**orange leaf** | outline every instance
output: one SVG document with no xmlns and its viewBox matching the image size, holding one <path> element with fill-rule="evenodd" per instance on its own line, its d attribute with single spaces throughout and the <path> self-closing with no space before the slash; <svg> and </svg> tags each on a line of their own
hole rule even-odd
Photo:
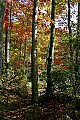
<svg viewBox="0 0 80 120">
<path fill-rule="evenodd" d="M 7 0 L 7 3 L 9 3 L 13 0 Z"/>
</svg>

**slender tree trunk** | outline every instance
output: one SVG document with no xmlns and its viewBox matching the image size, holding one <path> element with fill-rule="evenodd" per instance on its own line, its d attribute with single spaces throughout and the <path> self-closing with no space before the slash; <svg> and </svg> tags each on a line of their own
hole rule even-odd
<svg viewBox="0 0 80 120">
<path fill-rule="evenodd" d="M 70 53 L 70 73 L 71 79 L 70 80 L 72 88 L 73 86 L 73 91 L 72 95 L 73 97 L 75 93 L 74 89 L 75 91 L 75 87 L 74 82 L 75 82 L 73 74 L 74 74 L 74 70 L 73 61 L 73 55 L 72 42 L 72 33 L 70 21 L 71 21 L 70 14 L 71 9 L 70 8 L 70 0 L 68 0 L 68 25 L 69 35 L 69 39 Z"/>
<path fill-rule="evenodd" d="M 38 7 L 38 1 L 36 0 L 34 0 L 33 16 L 32 29 L 32 44 L 31 57 L 31 74 L 32 88 L 32 103 L 34 103 L 38 102 L 38 74 L 37 61 L 37 21 L 38 13 L 37 15 Z"/>
<path fill-rule="evenodd" d="M 68 0 L 68 24 L 69 36 L 69 42 L 70 52 L 69 50 L 70 56 L 70 69 L 71 81 L 71 85 L 73 85 L 74 86 L 72 77 L 71 73 L 72 75 L 72 37 L 71 39 L 72 34 L 70 22 L 71 21 L 70 14 L 70 9 L 71 11 L 70 6 L 70 0 Z"/>
<path fill-rule="evenodd" d="M 26 43 L 27 39 L 27 38 L 26 36 L 24 43 L 24 64 L 26 67 L 26 45 L 27 41 Z M 24 73 L 26 76 L 26 69 L 24 69 Z"/>
<path fill-rule="evenodd" d="M 47 93 L 51 93 L 52 91 L 52 89 L 53 83 L 51 79 L 50 73 L 53 68 L 53 64 L 54 60 L 53 62 L 54 56 L 53 58 L 54 50 L 54 37 L 55 25 L 53 24 L 51 25 L 51 29 L 50 42 L 49 49 L 49 53 L 47 61 L 47 87 L 46 91 Z M 52 5 L 51 16 L 51 20 L 55 21 L 55 0 L 52 0 Z"/>
<path fill-rule="evenodd" d="M 9 69 L 9 65 L 10 55 L 10 46 L 11 34 L 11 11 L 12 3 L 13 2 L 9 3 L 9 18 L 8 19 L 10 26 L 8 29 L 8 35 L 7 39 L 8 37 L 7 44 L 7 61 L 8 67 Z"/>
<path fill-rule="evenodd" d="M 80 75 L 79 77 L 80 73 L 79 74 L 80 70 L 79 72 L 80 64 L 80 1 L 78 4 L 78 20 L 77 27 L 77 31 L 76 44 L 76 60 L 74 72 L 75 72 L 75 79 L 76 79 L 75 83 L 75 87 L 74 92 L 75 90 L 75 97 L 76 95 L 77 89 L 79 85 L 77 82 L 80 80 Z"/>
<path fill-rule="evenodd" d="M 8 35 L 8 30 L 7 29 L 5 35 L 6 33 L 5 41 L 5 59 L 6 71 L 7 72 L 8 65 L 7 62 L 7 45 L 8 37 L 7 39 Z"/>
<path fill-rule="evenodd" d="M 0 0 L 0 75 L 1 77 L 2 65 L 2 45 L 3 33 L 3 24 L 4 12 L 6 4 L 6 0 Z"/>
<path fill-rule="evenodd" d="M 70 60 L 71 64 L 73 63 L 73 56 L 72 43 L 72 32 L 70 22 L 71 18 L 70 17 L 70 0 L 68 0 L 68 24 L 69 34 L 69 38 L 70 50 Z M 72 66 L 72 65 L 71 65 L 71 66 Z"/>
<path fill-rule="evenodd" d="M 26 56 L 27 52 L 26 53 L 26 48 L 28 37 L 28 35 L 25 39 L 24 44 L 24 63 L 25 67 L 27 67 L 26 64 L 26 62 L 27 62 L 28 65 L 28 62 L 26 60 Z M 27 18 L 27 22 L 26 31 L 28 31 L 28 16 Z M 26 70 L 25 68 L 24 72 L 25 76 L 26 74 Z M 27 71 L 28 71 L 28 70 L 27 69 Z"/>
<path fill-rule="evenodd" d="M 77 32 L 78 36 L 78 52 L 77 50 L 78 54 L 78 73 L 80 73 L 80 69 L 79 71 L 80 67 L 80 1 L 78 4 L 78 28 Z M 76 59 L 76 61 L 77 61 L 77 60 Z M 79 78 L 80 78 L 80 77 L 79 76 Z"/>
<path fill-rule="evenodd" d="M 78 19 L 77 32 L 76 45 L 76 73 L 77 75 L 79 71 L 79 67 L 80 63 L 79 65 L 80 61 L 79 57 L 80 47 L 80 39 L 79 41 L 80 37 L 80 1 L 78 4 Z"/>
<path fill-rule="evenodd" d="M 8 68 L 9 68 L 9 64 L 10 52 L 10 37 L 11 33 L 10 35 L 11 29 L 12 28 L 8 27 L 5 32 L 6 37 L 5 38 L 5 64 L 6 68 L 5 73 L 6 71 L 6 76 L 8 76 L 7 72 L 8 73 L 9 73 Z M 7 4 L 7 5 L 9 9 L 8 10 L 9 14 L 8 19 L 9 24 L 11 24 L 11 4 Z"/>
</svg>

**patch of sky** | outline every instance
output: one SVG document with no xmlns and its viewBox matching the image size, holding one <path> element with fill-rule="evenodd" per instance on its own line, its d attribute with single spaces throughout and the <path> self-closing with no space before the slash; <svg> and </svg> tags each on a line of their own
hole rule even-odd
<svg viewBox="0 0 80 120">
<path fill-rule="evenodd" d="M 25 4 L 29 4 L 29 5 L 33 3 L 31 0 L 30 1 L 28 0 L 19 0 L 20 3 Z"/>
<path fill-rule="evenodd" d="M 68 6 L 66 4 L 66 10 L 63 10 L 62 15 L 58 15 L 58 18 L 55 19 L 55 24 L 56 22 L 55 26 L 56 28 L 61 27 L 62 29 L 68 25 Z M 73 7 L 71 4 L 70 8 L 71 7 L 70 11 L 71 10 L 70 14 L 71 18 L 71 24 L 73 27 L 71 28 L 74 29 L 75 28 L 74 25 L 76 26 L 77 22 L 78 8 L 78 4 L 76 2 Z"/>
</svg>

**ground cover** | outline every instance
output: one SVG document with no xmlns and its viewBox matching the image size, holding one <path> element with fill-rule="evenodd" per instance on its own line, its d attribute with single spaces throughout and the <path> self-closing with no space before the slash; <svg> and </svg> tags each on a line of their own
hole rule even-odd
<svg viewBox="0 0 80 120">
<path fill-rule="evenodd" d="M 53 92 L 51 95 L 48 95 L 44 93 L 44 94 L 39 96 L 39 100 L 38 104 L 31 105 L 31 94 L 30 96 L 27 92 L 26 96 L 19 96 L 21 95 L 15 92 L 15 94 L 12 93 L 8 90 L 2 90 L 0 95 L 0 120 L 80 120 L 80 99 L 76 98 L 72 98 L 71 96 L 67 94 L 59 93 L 58 92 L 54 94 Z"/>
</svg>

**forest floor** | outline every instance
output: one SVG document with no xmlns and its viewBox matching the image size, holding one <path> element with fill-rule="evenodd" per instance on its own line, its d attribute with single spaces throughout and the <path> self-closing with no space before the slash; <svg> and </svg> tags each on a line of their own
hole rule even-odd
<svg viewBox="0 0 80 120">
<path fill-rule="evenodd" d="M 29 94 L 26 92 L 27 94 L 25 95 L 24 96 L 25 92 L 22 97 L 19 91 L 17 94 L 12 93 L 14 92 L 10 90 L 5 89 L 7 90 L 0 90 L 0 120 L 80 120 L 80 99 L 74 98 L 73 98 L 67 94 L 59 93 L 54 93 L 56 94 L 52 93 L 51 95 L 46 95 L 44 92 L 44 94 L 39 96 L 39 100 L 38 104 L 31 105 L 31 95 L 27 95 Z"/>
</svg>

